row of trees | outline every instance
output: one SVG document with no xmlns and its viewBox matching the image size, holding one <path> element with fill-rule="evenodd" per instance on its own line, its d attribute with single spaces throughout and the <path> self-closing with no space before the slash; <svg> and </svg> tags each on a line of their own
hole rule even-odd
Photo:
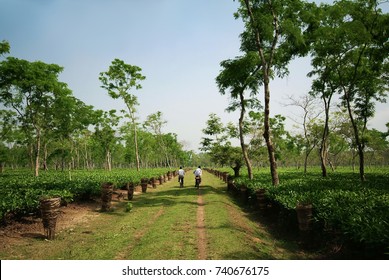
<svg viewBox="0 0 389 280">
<path fill-rule="evenodd" d="M 9 56 L 0 61 L 0 93 L 2 109 L 0 111 L 0 166 L 1 172 L 6 165 L 13 167 L 20 166 L 32 166 L 37 177 L 41 168 L 46 170 L 51 166 L 58 169 L 77 168 L 105 168 L 109 170 L 114 166 L 128 166 L 138 168 L 152 166 L 167 166 L 185 164 L 194 156 L 190 153 L 184 151 L 175 134 L 161 132 L 165 123 L 161 112 L 152 114 L 141 124 L 137 117 L 137 97 L 131 91 L 141 88 L 140 81 L 145 79 L 139 67 L 127 64 L 116 58 L 107 71 L 100 73 L 100 81 L 111 97 L 123 100 L 129 110 L 120 112 L 97 110 L 73 96 L 72 92 L 65 83 L 59 81 L 59 74 L 64 70 L 60 66 L 39 61 L 33 62 Z M 10 49 L 8 42 L 3 41 L 0 45 L 0 55 L 6 56 Z"/>
<path fill-rule="evenodd" d="M 347 114 L 353 137 L 352 142 L 358 156 L 360 179 L 365 181 L 365 157 L 368 135 L 374 133 L 367 129 L 368 120 L 375 114 L 375 102 L 384 102 L 387 93 L 389 61 L 387 54 L 389 52 L 388 33 L 389 16 L 379 9 L 379 0 L 341 0 L 334 3 L 317 5 L 299 0 L 240 0 L 240 6 L 235 16 L 243 20 L 245 28 L 241 36 L 241 47 L 242 55 L 233 59 L 226 60 L 221 63 L 222 70 L 216 79 L 221 95 L 229 93 L 232 100 L 231 110 L 240 110 L 239 127 L 238 131 L 241 145 L 241 152 L 248 168 L 250 178 L 252 178 L 251 165 L 248 150 L 248 146 L 245 142 L 247 110 L 253 110 L 250 114 L 255 116 L 262 122 L 263 130 L 260 130 L 264 137 L 273 185 L 278 185 L 277 158 L 280 144 L 279 133 L 274 127 L 282 116 L 270 117 L 271 80 L 275 77 L 283 77 L 288 74 L 288 64 L 293 58 L 310 55 L 313 69 L 308 75 L 313 79 L 310 95 L 321 100 L 324 113 L 324 121 L 316 133 L 322 136 L 315 142 L 311 142 L 306 126 L 302 146 L 307 159 L 314 146 L 319 146 L 322 172 L 323 176 L 327 176 L 327 167 L 330 151 L 334 147 L 330 142 L 330 122 L 332 103 L 335 95 L 341 100 L 340 105 Z M 264 107 L 258 106 L 259 87 L 263 88 Z M 210 146 L 206 139 L 204 147 Z"/>
<path fill-rule="evenodd" d="M 297 169 L 302 169 L 305 174 L 309 166 L 321 166 L 320 147 L 324 125 L 324 120 L 320 118 L 310 119 L 303 123 L 298 122 L 292 132 L 285 128 L 286 117 L 279 115 L 270 118 L 270 128 L 272 132 L 272 139 L 275 149 L 275 157 L 278 165 L 285 167 L 293 167 Z M 203 130 L 204 136 L 201 143 L 203 151 L 209 156 L 203 164 L 207 165 L 214 164 L 231 167 L 235 172 L 235 176 L 239 176 L 239 170 L 246 165 L 241 147 L 234 145 L 239 138 L 239 127 L 231 122 L 226 124 L 215 114 L 210 114 L 206 126 Z M 327 162 L 333 172 L 341 166 L 352 166 L 354 171 L 358 164 L 358 153 L 352 129 L 349 124 L 347 112 L 338 111 L 333 113 L 329 126 L 331 132 L 328 138 Z M 250 111 L 244 124 L 245 149 L 250 158 L 251 169 L 269 167 L 266 143 L 263 137 L 264 128 L 263 124 L 264 114 Z M 368 129 L 365 133 L 365 153 L 367 166 L 389 166 L 389 125 L 387 131 L 379 131 L 375 129 Z"/>
</svg>

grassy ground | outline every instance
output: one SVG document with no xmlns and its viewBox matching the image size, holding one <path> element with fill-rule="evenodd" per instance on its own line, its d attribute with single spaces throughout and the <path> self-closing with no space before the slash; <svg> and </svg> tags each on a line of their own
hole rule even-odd
<svg viewBox="0 0 389 280">
<path fill-rule="evenodd" d="M 148 259 L 157 260 L 180 259 L 184 260 L 205 259 L 312 259 L 314 255 L 301 251 L 295 242 L 280 240 L 271 235 L 264 226 L 244 212 L 237 202 L 226 193 L 226 184 L 212 175 L 205 172 L 200 190 L 194 189 L 194 179 L 192 174 L 187 174 L 185 180 L 185 187 L 180 189 L 176 178 L 154 189 L 149 188 L 146 194 L 136 195 L 131 202 L 134 208 L 129 212 L 124 211 L 128 202 L 124 200 L 116 204 L 114 211 L 106 213 L 97 212 L 95 217 L 74 227 L 69 228 L 58 233 L 55 240 L 49 241 L 39 238 L 21 238 L 11 246 L 0 248 L 0 259 L 70 259 L 83 260 L 104 259 L 108 260 L 117 259 Z"/>
</svg>

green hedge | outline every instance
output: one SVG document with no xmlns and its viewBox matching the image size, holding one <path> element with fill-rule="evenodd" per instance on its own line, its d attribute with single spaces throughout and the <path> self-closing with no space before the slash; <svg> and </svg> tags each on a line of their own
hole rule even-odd
<svg viewBox="0 0 389 280">
<path fill-rule="evenodd" d="M 261 188 L 266 189 L 266 196 L 268 200 L 277 203 L 286 209 L 291 210 L 295 209 L 296 205 L 301 202 L 305 202 L 312 203 L 316 222 L 320 222 L 328 229 L 332 229 L 340 231 L 351 240 L 368 244 L 381 244 L 386 247 L 389 242 L 389 173 L 381 171 L 380 172 L 369 174 L 367 182 L 360 182 L 357 174 L 343 172 L 330 174 L 329 178 L 322 178 L 319 173 L 302 176 L 301 172 L 286 172 L 280 174 L 280 185 L 275 187 L 271 185 L 271 181 L 269 176 L 263 173 L 255 173 L 254 179 L 249 181 L 247 177 L 235 178 L 235 183 L 238 188 L 244 185 L 248 188 L 250 195 L 253 195 L 256 190 Z"/>
<path fill-rule="evenodd" d="M 129 182 L 136 184 L 140 184 L 141 178 L 150 178 L 159 176 L 167 173 L 168 169 L 147 169 L 139 171 L 126 169 L 119 169 L 109 172 L 104 170 L 84 171 L 79 170 L 70 172 L 53 171 L 45 172 L 41 172 L 40 177 L 34 177 L 30 171 L 8 171 L 0 175 L 0 218 L 3 219 L 4 215 L 8 213 L 12 213 L 20 215 L 37 211 L 40 198 L 44 196 L 57 196 L 61 197 L 63 201 L 69 202 L 76 198 L 81 198 L 85 199 L 100 196 L 101 184 L 105 182 L 112 182 L 116 187 L 120 187 Z"/>
</svg>

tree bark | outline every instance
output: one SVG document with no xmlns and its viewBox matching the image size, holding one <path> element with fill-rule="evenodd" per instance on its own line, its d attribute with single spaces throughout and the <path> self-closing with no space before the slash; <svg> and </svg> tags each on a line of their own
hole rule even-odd
<svg viewBox="0 0 389 280">
<path fill-rule="evenodd" d="M 250 161 L 246 146 L 244 141 L 243 128 L 243 122 L 245 111 L 244 97 L 243 92 L 240 92 L 241 109 L 239 121 L 239 134 L 242 151 L 244 158 L 248 171 L 248 176 L 251 181 L 253 178 L 251 161 Z"/>
<path fill-rule="evenodd" d="M 47 147 L 47 143 L 45 143 L 44 146 L 44 156 L 43 165 L 43 169 L 46 171 L 48 171 L 47 160 L 48 154 Z"/>
<path fill-rule="evenodd" d="M 163 140 L 163 137 L 161 133 L 157 134 L 157 138 L 158 136 L 160 139 L 160 141 L 161 145 L 160 145 L 163 151 L 165 158 L 166 166 L 170 169 L 171 167 L 169 157 L 167 152 L 167 148 Z"/>
<path fill-rule="evenodd" d="M 277 169 L 277 164 L 275 158 L 274 147 L 270 135 L 270 89 L 269 85 L 270 77 L 270 69 L 272 65 L 273 59 L 275 52 L 276 45 L 278 40 L 279 32 L 279 27 L 278 20 L 274 14 L 272 14 L 273 18 L 274 26 L 274 36 L 270 52 L 270 55 L 268 59 L 266 59 L 259 31 L 256 27 L 255 20 L 249 0 L 245 0 L 246 7 L 251 24 L 254 29 L 255 33 L 255 39 L 259 56 L 261 59 L 263 75 L 264 91 L 265 106 L 264 125 L 264 136 L 266 143 L 267 147 L 271 173 L 272 179 L 272 184 L 275 186 L 279 185 L 279 179 Z"/>
<path fill-rule="evenodd" d="M 277 169 L 277 164 L 275 158 L 274 146 L 271 140 L 270 133 L 270 98 L 269 81 L 269 77 L 266 77 L 265 80 L 264 84 L 265 92 L 265 106 L 264 127 L 264 136 L 267 146 L 270 168 L 272 179 L 272 184 L 275 186 L 279 185 L 279 179 Z"/>
<path fill-rule="evenodd" d="M 323 131 L 323 136 L 321 145 L 320 150 L 320 159 L 321 163 L 322 177 L 327 177 L 327 169 L 326 165 L 327 157 L 326 155 L 327 155 L 326 149 L 327 151 L 327 146 L 325 141 L 324 138 L 324 133 Z"/>
<path fill-rule="evenodd" d="M 34 145 L 35 144 L 31 143 L 29 145 L 29 156 L 30 168 L 32 172 L 34 169 Z"/>
<path fill-rule="evenodd" d="M 320 155 L 321 166 L 322 172 L 322 177 L 327 177 L 327 170 L 326 166 L 327 158 L 327 140 L 329 131 L 328 124 L 328 117 L 329 119 L 328 113 L 327 106 L 325 109 L 325 123 L 322 136 L 320 150 L 319 149 Z"/>
<path fill-rule="evenodd" d="M 236 166 L 231 168 L 234 170 L 234 175 L 235 177 L 239 177 L 240 175 L 240 170 L 241 166 Z"/>
<path fill-rule="evenodd" d="M 39 175 L 39 164 L 40 152 L 40 148 L 41 132 L 39 128 L 36 128 L 36 141 L 35 158 L 35 176 L 38 177 Z"/>
<path fill-rule="evenodd" d="M 363 144 L 360 139 L 359 135 L 359 131 L 357 125 L 357 124 L 353 116 L 351 108 L 350 99 L 347 90 L 344 90 L 345 94 L 346 104 L 347 102 L 347 107 L 350 119 L 354 133 L 355 141 L 357 148 L 359 160 L 359 173 L 361 182 L 365 181 L 364 162 L 364 148 Z"/>
<path fill-rule="evenodd" d="M 323 96 L 322 98 L 324 103 L 325 111 L 325 122 L 321 141 L 320 152 L 320 156 L 322 173 L 322 177 L 327 177 L 327 172 L 326 163 L 328 159 L 328 149 L 327 144 L 329 132 L 329 116 L 330 106 L 332 95 L 332 93 L 328 95 L 328 99 L 323 92 Z"/>
<path fill-rule="evenodd" d="M 141 170 L 140 169 L 140 163 L 139 154 L 137 138 L 137 130 L 135 121 L 133 121 L 134 129 L 134 139 L 135 151 L 137 167 L 137 171 Z"/>
<path fill-rule="evenodd" d="M 111 153 L 109 149 L 106 152 L 106 162 L 107 170 L 110 171 L 112 170 L 112 167 L 111 160 L 112 162 Z"/>
</svg>

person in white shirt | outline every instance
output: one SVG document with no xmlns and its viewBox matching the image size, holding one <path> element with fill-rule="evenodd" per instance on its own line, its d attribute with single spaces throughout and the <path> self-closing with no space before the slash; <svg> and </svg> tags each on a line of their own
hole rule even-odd
<svg viewBox="0 0 389 280">
<path fill-rule="evenodd" d="M 199 167 L 193 172 L 195 176 L 196 177 L 194 178 L 199 180 L 199 185 L 201 182 L 202 171 L 201 166 L 197 166 Z"/>
<path fill-rule="evenodd" d="M 200 176 L 201 178 L 202 172 L 201 166 L 197 166 L 199 167 L 193 172 L 195 176 Z"/>
<path fill-rule="evenodd" d="M 178 180 L 180 184 L 181 189 L 182 188 L 184 184 L 184 181 L 185 171 L 181 165 L 180 168 L 178 171 L 178 176 L 179 176 Z"/>
</svg>

